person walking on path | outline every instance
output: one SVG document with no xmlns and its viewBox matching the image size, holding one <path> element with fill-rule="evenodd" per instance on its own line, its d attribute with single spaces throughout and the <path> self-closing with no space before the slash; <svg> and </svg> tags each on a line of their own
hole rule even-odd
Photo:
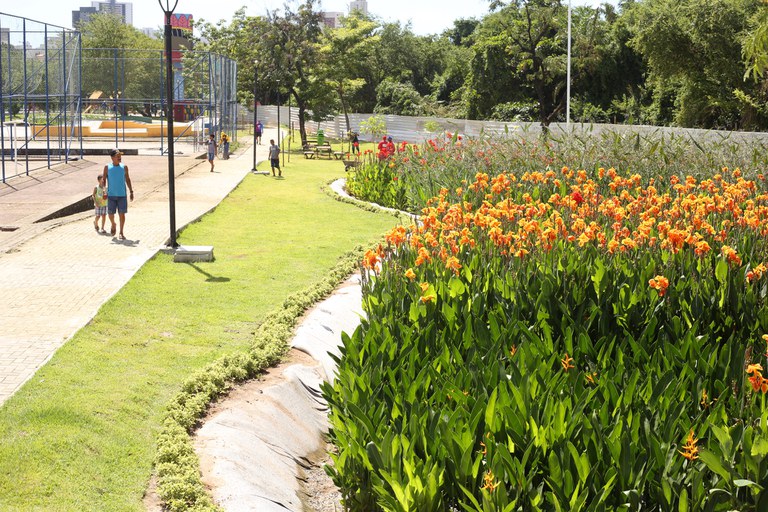
<svg viewBox="0 0 768 512">
<path fill-rule="evenodd" d="M 97 185 L 94 189 L 92 194 L 95 210 L 94 228 L 99 232 L 103 234 L 106 233 L 105 226 L 107 211 L 107 190 L 104 183 L 104 178 L 103 174 L 97 175 Z M 101 222 L 101 227 L 99 230 L 99 219 Z"/>
<path fill-rule="evenodd" d="M 258 146 L 259 144 L 260 146 L 262 142 L 261 140 L 264 128 L 262 123 L 259 119 L 256 124 L 255 129 L 255 133 Z"/>
<path fill-rule="evenodd" d="M 128 166 L 121 163 L 122 154 L 118 149 L 114 149 L 109 152 L 113 164 L 104 166 L 103 179 L 107 188 L 107 206 L 108 214 L 111 225 L 111 235 L 114 237 L 117 231 L 114 217 L 116 212 L 119 217 L 119 240 L 125 240 L 124 232 L 125 216 L 128 208 L 127 193 L 128 190 L 131 202 L 134 198 L 134 193 L 129 174 Z"/>
<path fill-rule="evenodd" d="M 280 153 L 280 148 L 276 145 L 274 140 L 270 140 L 269 155 L 270 162 L 271 166 L 272 175 L 275 176 L 275 169 L 279 170 L 278 171 L 278 176 L 282 176 L 279 157 Z"/>
<path fill-rule="evenodd" d="M 208 160 L 211 166 L 210 172 L 214 172 L 214 160 L 217 150 L 217 145 L 215 139 L 215 135 L 212 133 L 210 133 L 209 138 L 207 142 L 207 146 Z"/>
</svg>

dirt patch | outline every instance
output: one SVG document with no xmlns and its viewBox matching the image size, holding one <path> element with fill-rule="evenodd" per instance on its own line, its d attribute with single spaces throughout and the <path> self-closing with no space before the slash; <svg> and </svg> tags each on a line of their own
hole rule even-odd
<svg viewBox="0 0 768 512">
<path fill-rule="evenodd" d="M 143 498 L 143 503 L 144 507 L 147 512 L 164 512 L 163 504 L 157 493 L 157 476 L 153 473 L 148 485 L 148 487 Z"/>
<path fill-rule="evenodd" d="M 343 511 L 344 509 L 341 503 L 342 496 L 339 490 L 325 471 L 324 466 L 333 464 L 329 454 L 334 445 L 328 444 L 324 453 L 320 454 L 322 456 L 310 469 L 302 471 L 300 479 L 302 483 L 302 490 L 306 495 L 303 501 L 307 512 L 328 512 Z"/>
</svg>

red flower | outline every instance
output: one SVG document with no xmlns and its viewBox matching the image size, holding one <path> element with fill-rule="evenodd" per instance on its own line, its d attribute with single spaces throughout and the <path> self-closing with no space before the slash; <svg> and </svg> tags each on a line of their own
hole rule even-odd
<svg viewBox="0 0 768 512">
<path fill-rule="evenodd" d="M 576 203 L 577 205 L 581 205 L 584 201 L 584 199 L 581 193 L 577 190 L 572 193 L 572 198 Z"/>
</svg>

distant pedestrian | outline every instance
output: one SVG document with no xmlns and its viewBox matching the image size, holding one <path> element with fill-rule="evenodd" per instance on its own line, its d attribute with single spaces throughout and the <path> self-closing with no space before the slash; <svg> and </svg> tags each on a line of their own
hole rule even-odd
<svg viewBox="0 0 768 512">
<path fill-rule="evenodd" d="M 390 135 L 387 139 L 387 150 L 388 156 L 391 156 L 395 154 L 396 150 L 395 145 L 391 136 Z"/>
<path fill-rule="evenodd" d="M 381 141 L 377 144 L 378 155 L 377 155 L 379 160 L 383 160 L 387 158 L 388 154 L 388 144 L 387 137 L 383 136 Z"/>
<path fill-rule="evenodd" d="M 108 190 L 107 199 L 107 204 L 108 214 L 111 225 L 111 235 L 114 237 L 117 231 L 114 216 L 117 212 L 119 216 L 119 240 L 125 240 L 124 231 L 125 217 L 128 207 L 126 185 L 129 192 L 131 202 L 134 198 L 134 193 L 129 175 L 128 166 L 121 163 L 122 154 L 118 149 L 114 149 L 109 152 L 113 164 L 104 166 L 103 179 Z"/>
<path fill-rule="evenodd" d="M 210 172 L 214 172 L 214 160 L 217 150 L 217 146 L 214 134 L 210 132 L 209 138 L 207 142 L 207 146 L 208 160 L 211 166 Z"/>
<path fill-rule="evenodd" d="M 228 160 L 229 158 L 229 153 L 230 145 L 229 138 L 226 133 L 222 132 L 220 140 L 220 145 L 222 146 L 223 150 L 223 154 L 222 159 L 224 160 Z"/>
<path fill-rule="evenodd" d="M 357 132 L 353 132 L 352 144 L 352 153 L 355 154 L 359 155 L 360 151 L 359 146 L 359 139 L 358 134 Z"/>
<path fill-rule="evenodd" d="M 280 149 L 278 145 L 276 145 L 274 140 L 270 140 L 269 155 L 270 162 L 271 166 L 272 175 L 275 176 L 275 168 L 279 172 L 278 176 L 282 176 L 280 165 L 280 161 L 279 157 L 280 153 Z"/>
<path fill-rule="evenodd" d="M 107 191 L 104 180 L 104 175 L 100 173 L 97 177 L 97 185 L 94 189 L 92 194 L 95 210 L 94 229 L 102 234 L 106 233 L 105 226 L 107 211 Z M 102 227 L 99 230 L 99 220 Z"/>
<path fill-rule="evenodd" d="M 264 126 L 260 120 L 256 122 L 255 129 L 255 133 L 258 146 L 262 144 L 262 135 L 264 130 Z"/>
</svg>

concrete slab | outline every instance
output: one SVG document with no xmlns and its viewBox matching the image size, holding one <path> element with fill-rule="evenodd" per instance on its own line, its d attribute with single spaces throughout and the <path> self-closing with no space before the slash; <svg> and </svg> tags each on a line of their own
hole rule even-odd
<svg viewBox="0 0 768 512">
<path fill-rule="evenodd" d="M 187 246 L 181 245 L 174 251 L 174 262 L 210 262 L 214 260 L 214 246 Z"/>
</svg>

